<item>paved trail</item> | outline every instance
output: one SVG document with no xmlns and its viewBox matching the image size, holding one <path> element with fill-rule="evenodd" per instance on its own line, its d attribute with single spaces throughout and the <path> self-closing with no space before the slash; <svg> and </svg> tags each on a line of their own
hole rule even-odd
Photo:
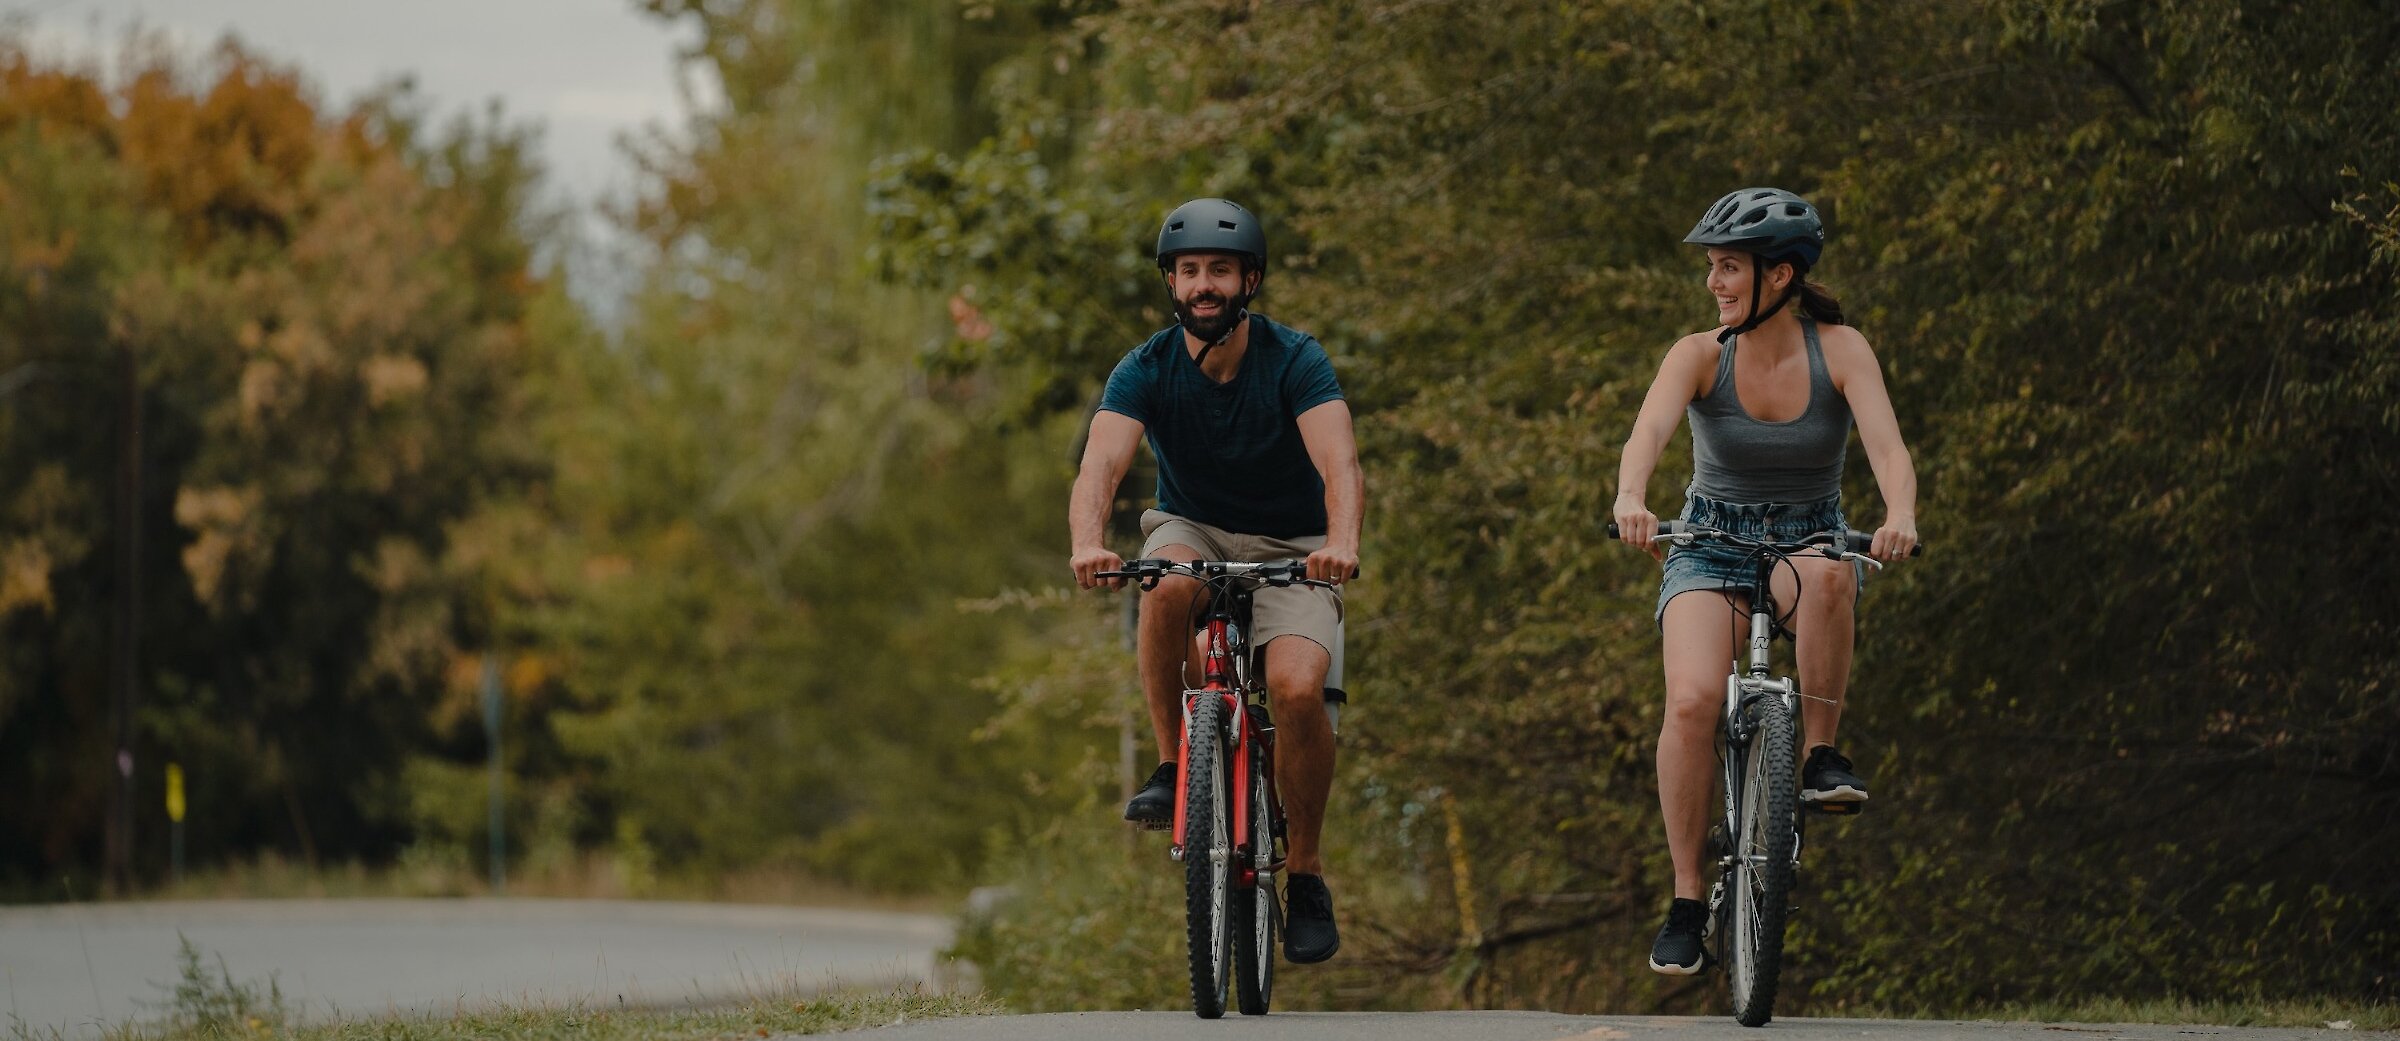
<svg viewBox="0 0 2400 1041">
<path fill-rule="evenodd" d="M 0 909 L 0 1025 L 12 1015 L 32 1029 L 58 1028 L 74 1039 L 153 1010 L 174 977 L 178 932 L 224 963 L 238 982 L 276 978 L 290 1001 L 307 1015 L 443 1011 L 495 1001 L 523 1004 L 674 1004 L 788 987 L 873 986 L 939 978 L 933 954 L 949 940 L 949 921 L 938 916 L 711 904 L 509 900 L 139 902 Z M 1588 1017 L 1526 1012 L 1364 1013 L 1279 1013 L 1206 1022 L 1184 1012 L 1120 1012 L 972 1018 L 904 1023 L 857 1036 L 874 1041 L 1218 1041 L 1291 1038 L 1312 1041 L 1996 1041 L 2288 1041 L 2400 1035 L 2188 1026 L 2110 1026 L 1864 1020 L 1779 1020 L 1763 1031 L 1744 1030 L 1724 1018 Z"/>
<path fill-rule="evenodd" d="M 1326 1041 L 1854 1041 L 2281 1041 L 2393 1038 L 2395 1034 L 2191 1026 L 2130 1026 L 1928 1021 L 1778 1019 L 1762 1030 L 1743 1029 L 1728 1018 L 1595 1017 L 1529 1012 L 1357 1013 L 1277 1013 L 1256 1019 L 1231 1014 L 1217 1022 L 1202 1021 L 1186 1012 L 1118 1012 L 938 1020 L 884 1027 L 863 1036 L 860 1041 L 1256 1041 L 1263 1038 Z"/>
<path fill-rule="evenodd" d="M 881 985 L 935 977 L 934 953 L 949 941 L 950 923 L 941 916 L 714 904 L 506 900 L 231 901 L 92 904 L 0 908 L 0 1035 L 12 1014 L 31 1027 L 57 1027 L 74 1036 L 92 1036 L 95 1026 L 151 1014 L 175 977 L 179 932 L 205 952 L 212 971 L 220 954 L 236 981 L 277 980 L 288 1000 L 306 1015 L 444 1011 L 495 1001 L 515 1003 L 670 1004 L 792 985 Z"/>
</svg>

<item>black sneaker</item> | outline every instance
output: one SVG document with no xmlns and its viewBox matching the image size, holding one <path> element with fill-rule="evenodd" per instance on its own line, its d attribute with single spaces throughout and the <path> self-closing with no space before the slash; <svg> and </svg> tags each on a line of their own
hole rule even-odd
<svg viewBox="0 0 2400 1041">
<path fill-rule="evenodd" d="M 1178 772 L 1176 762 L 1162 762 L 1129 802 L 1124 813 L 1125 820 L 1153 828 L 1171 827 L 1175 804 L 1175 788 Z"/>
<path fill-rule="evenodd" d="M 1852 762 L 1830 746 L 1818 746 L 1811 751 L 1802 771 L 1801 800 L 1805 803 L 1855 804 L 1867 801 L 1869 796 L 1864 782 L 1852 772 Z"/>
<path fill-rule="evenodd" d="M 1330 892 L 1319 875 L 1291 874 L 1287 883 L 1284 955 L 1292 963 L 1315 963 L 1330 959 L 1338 951 L 1339 941 Z"/>
<path fill-rule="evenodd" d="M 1655 972 L 1671 975 L 1686 976 L 1700 973 L 1707 967 L 1704 940 L 1708 916 L 1707 906 L 1699 900 L 1677 898 L 1672 901 L 1665 921 L 1657 934 L 1649 960 L 1649 968 Z"/>
</svg>

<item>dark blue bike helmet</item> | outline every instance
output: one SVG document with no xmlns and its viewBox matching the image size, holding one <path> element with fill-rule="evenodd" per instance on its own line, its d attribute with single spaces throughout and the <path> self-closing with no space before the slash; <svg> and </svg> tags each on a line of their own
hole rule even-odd
<svg viewBox="0 0 2400 1041">
<path fill-rule="evenodd" d="M 1267 247 L 1263 228 L 1257 218 L 1238 204 L 1219 198 L 1201 198 L 1184 203 L 1168 215 L 1159 232 L 1155 254 L 1157 263 L 1162 270 L 1168 267 L 1173 256 L 1196 252 L 1221 252 L 1243 255 L 1262 273 L 1266 267 Z"/>
<path fill-rule="evenodd" d="M 1750 319 L 1728 330 L 1728 336 L 1750 331 L 1779 311 L 1798 291 L 1797 278 L 1780 299 L 1762 313 L 1759 307 L 1764 268 L 1776 263 L 1792 263 L 1803 276 L 1821 257 L 1824 240 L 1822 218 L 1813 206 L 1793 192 L 1774 188 L 1746 188 L 1727 194 L 1714 203 L 1682 241 L 1706 247 L 1739 250 L 1749 253 L 1756 259 Z"/>
<path fill-rule="evenodd" d="M 1154 256 L 1164 278 L 1175 256 L 1194 252 L 1228 253 L 1243 257 L 1245 272 L 1256 270 L 1262 286 L 1266 265 L 1266 239 L 1259 220 L 1242 206 L 1221 198 L 1200 198 L 1182 204 L 1169 214 L 1159 232 Z M 1247 306 L 1255 291 L 1243 293 L 1235 303 L 1235 317 L 1222 333 L 1208 340 L 1198 357 L 1204 360 L 1208 352 L 1229 339 L 1249 318 Z"/>
</svg>

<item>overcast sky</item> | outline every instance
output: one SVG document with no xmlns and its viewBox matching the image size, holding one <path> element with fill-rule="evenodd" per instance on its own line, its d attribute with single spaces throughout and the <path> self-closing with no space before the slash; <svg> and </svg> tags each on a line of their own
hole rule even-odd
<svg viewBox="0 0 2400 1041">
<path fill-rule="evenodd" d="M 699 104 L 708 108 L 718 100 L 713 83 L 679 71 L 674 54 L 694 31 L 642 14 L 627 0 L 2 0 L 0 14 L 25 27 L 36 53 L 105 57 L 115 54 L 128 26 L 137 23 L 166 33 L 185 51 L 199 53 L 230 32 L 278 63 L 297 66 L 324 99 L 341 109 L 368 89 L 402 75 L 413 76 L 420 92 L 443 114 L 476 108 L 497 97 L 512 121 L 539 121 L 551 185 L 581 203 L 631 187 L 632 171 L 614 141 L 648 123 L 679 129 L 688 110 L 679 76 L 689 80 Z"/>
</svg>

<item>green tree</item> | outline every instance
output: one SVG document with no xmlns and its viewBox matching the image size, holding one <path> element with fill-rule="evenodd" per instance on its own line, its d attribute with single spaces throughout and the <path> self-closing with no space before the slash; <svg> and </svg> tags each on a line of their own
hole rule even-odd
<svg viewBox="0 0 2400 1041">
<path fill-rule="evenodd" d="M 2380 69 L 2400 22 L 2364 3 L 2309 14 L 2230 0 L 2159 12 L 2102 4 L 1200 4 L 1136 1 L 1094 8 L 1030 1 L 1006 8 L 1062 27 L 997 68 L 1066 67 L 1072 87 L 991 77 L 1002 129 L 972 148 L 899 160 L 880 185 L 896 271 L 933 285 L 975 281 L 1004 351 L 958 348 L 996 378 L 1068 384 L 1041 401 L 1081 402 L 1126 342 L 1104 317 L 1141 299 L 1095 292 L 1141 270 L 1137 231 L 1181 195 L 1230 193 L 1269 214 L 1278 257 L 1269 310 L 1324 335 L 1362 416 L 1374 580 L 1357 591 L 1356 686 L 1335 829 L 1358 873 L 1404 879 L 1347 905 L 1359 943 L 1316 995 L 1330 1001 L 1393 971 L 1440 971 L 1445 1001 L 1593 1008 L 1694 1006 L 1635 968 L 1666 882 L 1648 764 L 1658 713 L 1652 565 L 1600 537 L 1619 444 L 1666 343 L 1701 322 L 1692 256 L 1675 238 L 1707 201 L 1744 183 L 1795 187 L 1828 209 L 1834 242 L 1824 269 L 1880 351 L 1924 484 L 1921 522 L 1934 554 L 1872 584 L 1847 735 L 1879 779 L 1872 817 L 1813 837 L 1798 959 L 1806 1008 L 1951 1009 L 2033 995 L 2391 994 L 2400 890 L 2364 866 L 2390 853 L 2392 677 L 2372 638 L 2390 630 L 2374 596 L 2393 576 L 2373 495 L 2395 442 L 2389 197 L 2372 196 L 2400 153 L 2399 99 Z M 1005 248 L 1038 219 L 1038 264 L 1013 268 Z M 1879 517 L 1867 474 L 1852 473 L 1851 516 Z M 1061 900 L 1020 914 L 1086 915 Z M 1038 960 L 993 978 L 1041 980 Z M 1050 241 L 1117 244 L 1041 253 Z M 1424 826 L 1450 806 L 1459 829 Z M 1668 477 L 1650 505 L 1676 506 Z"/>
<path fill-rule="evenodd" d="M 533 178 L 519 131 L 472 123 L 429 134 L 406 95 L 386 94 L 343 116 L 322 115 L 291 73 L 229 44 L 194 62 L 135 37 L 118 87 L 85 70 L 47 65 L 11 40 L 0 51 L 0 139 L 5 141 L 4 369 L 16 374 L 0 448 L 0 484 L 8 488 L 5 696 L 0 696 L 0 756 L 12 788 L 35 794 L 0 813 L 0 876 L 49 882 L 96 866 L 114 774 L 107 664 L 135 652 L 136 863 L 148 874 L 164 863 L 158 774 L 173 759 L 191 776 L 196 857 L 278 847 L 308 858 L 381 852 L 404 821 L 376 808 L 410 749 L 432 739 L 425 721 L 452 657 L 482 637 L 467 577 L 446 567 L 450 529 L 494 498 L 517 494 L 545 463 L 522 432 L 525 373 L 541 364 L 525 316 L 549 287 L 532 275 L 524 226 Z M 110 519 L 126 489 L 116 465 L 131 444 L 140 482 L 130 529 Z M 135 647 L 110 635 L 110 614 L 138 594 L 141 611 Z M 132 586 L 116 565 L 132 534 Z M 137 440 L 120 417 L 129 399 L 139 411 Z"/>
</svg>

